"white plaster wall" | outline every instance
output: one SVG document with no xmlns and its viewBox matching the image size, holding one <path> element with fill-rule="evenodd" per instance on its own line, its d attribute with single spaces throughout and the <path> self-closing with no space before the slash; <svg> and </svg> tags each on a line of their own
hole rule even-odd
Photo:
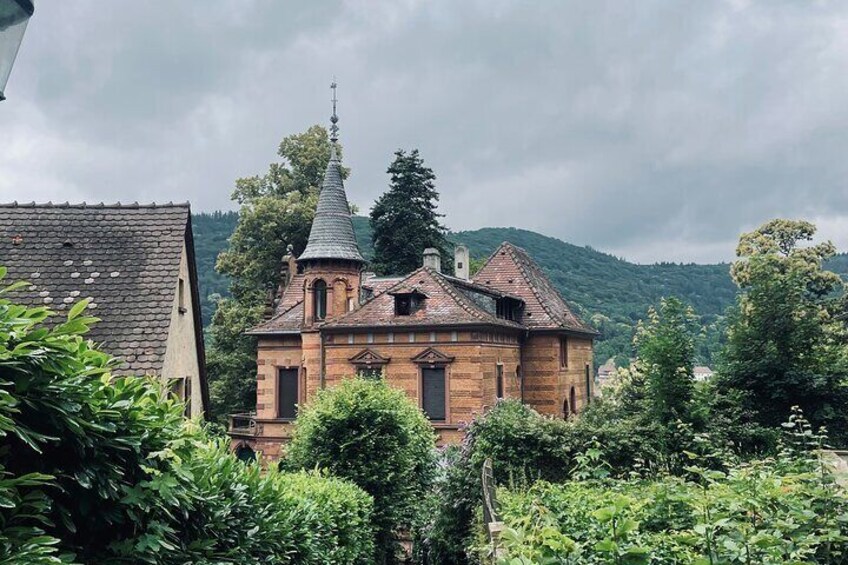
<svg viewBox="0 0 848 565">
<path fill-rule="evenodd" d="M 185 312 L 180 313 L 179 282 L 175 281 L 174 295 L 169 330 L 169 335 L 162 370 L 162 378 L 166 382 L 173 378 L 184 377 L 191 380 L 191 416 L 201 415 L 203 411 L 200 378 L 200 369 L 197 356 L 197 349 L 194 319 L 194 309 L 199 306 L 193 303 L 190 285 L 187 250 L 184 242 L 181 256 L 179 276 L 183 281 Z"/>
</svg>

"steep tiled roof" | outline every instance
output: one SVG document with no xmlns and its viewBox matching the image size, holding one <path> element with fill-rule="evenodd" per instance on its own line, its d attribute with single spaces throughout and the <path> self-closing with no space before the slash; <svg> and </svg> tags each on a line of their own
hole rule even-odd
<svg viewBox="0 0 848 565">
<path fill-rule="evenodd" d="M 405 277 L 379 277 L 372 275 L 367 277 L 364 272 L 361 286 L 369 290 L 370 290 L 372 295 L 376 296 L 385 292 L 394 286 Z"/>
<path fill-rule="evenodd" d="M 583 323 L 573 312 L 542 270 L 524 249 L 515 246 L 508 242 L 503 242 L 473 278 L 475 283 L 520 296 L 526 303 L 521 323 L 531 329 L 563 329 L 595 335 L 595 331 Z"/>
<path fill-rule="evenodd" d="M 107 352 L 125 361 L 119 373 L 130 374 L 154 374 L 160 371 L 163 363 L 173 304 L 178 284 L 180 262 L 184 241 L 192 248 L 190 240 L 190 210 L 188 205 L 68 205 L 0 204 L 0 264 L 8 268 L 7 281 L 28 280 L 33 286 L 15 294 L 14 299 L 35 306 L 48 306 L 61 316 L 74 302 L 91 297 L 89 313 L 101 319 L 88 335 Z M 201 358 L 202 364 L 202 335 L 198 335 Z"/>
<path fill-rule="evenodd" d="M 356 310 L 322 325 L 322 328 L 377 327 L 396 326 L 400 327 L 421 326 L 495 325 L 513 328 L 520 328 L 520 324 L 499 318 L 482 308 L 451 282 L 450 278 L 429 268 L 422 267 L 412 273 Z M 413 291 L 426 295 L 425 306 L 409 316 L 399 316 L 395 314 L 394 295 Z"/>
<path fill-rule="evenodd" d="M 334 147 L 326 169 L 314 219 L 312 224 L 308 243 L 298 261 L 314 259 L 339 259 L 365 262 L 359 250 L 355 236 L 348 202 L 343 184 L 340 161 Z"/>
<path fill-rule="evenodd" d="M 295 274 L 287 285 L 272 317 L 251 329 L 247 333 L 252 335 L 282 333 L 298 333 L 303 325 L 303 304 L 304 276 L 300 274 Z"/>
</svg>

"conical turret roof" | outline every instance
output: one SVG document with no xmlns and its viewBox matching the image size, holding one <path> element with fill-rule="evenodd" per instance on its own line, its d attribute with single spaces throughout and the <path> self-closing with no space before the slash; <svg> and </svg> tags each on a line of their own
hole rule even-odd
<svg viewBox="0 0 848 565">
<path fill-rule="evenodd" d="M 355 237 L 350 210 L 342 179 L 341 162 L 333 145 L 320 193 L 315 217 L 313 221 L 307 246 L 297 261 L 320 259 L 333 259 L 365 262 L 361 254 Z"/>
</svg>

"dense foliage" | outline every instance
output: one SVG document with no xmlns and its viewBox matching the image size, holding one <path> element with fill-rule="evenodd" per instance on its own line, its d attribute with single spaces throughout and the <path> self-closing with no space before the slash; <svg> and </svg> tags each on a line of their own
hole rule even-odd
<svg viewBox="0 0 848 565">
<path fill-rule="evenodd" d="M 651 407 L 651 415 L 660 425 L 667 426 L 671 423 L 680 420 L 691 421 L 691 403 L 694 386 L 693 366 L 695 353 L 695 334 L 697 330 L 697 318 L 693 309 L 675 298 L 662 299 L 659 308 L 650 307 L 646 321 L 640 322 L 637 328 L 635 343 L 638 353 L 636 370 L 643 374 Z"/>
<path fill-rule="evenodd" d="M 296 255 L 305 248 L 315 210 L 320 185 L 329 159 L 331 146 L 326 130 L 320 126 L 313 126 L 303 133 L 286 137 L 280 144 L 278 153 L 283 161 L 271 164 L 266 175 L 237 179 L 233 199 L 241 205 L 235 230 L 217 259 L 216 269 L 230 281 L 229 296 L 218 300 L 209 330 L 208 371 L 213 416 L 221 420 L 230 412 L 253 410 L 255 403 L 255 338 L 243 334 L 260 321 L 267 307 L 269 295 L 278 288 L 282 259 L 290 245 Z"/>
<path fill-rule="evenodd" d="M 823 263 L 834 255 L 835 249 L 831 243 L 808 244 L 815 232 L 815 226 L 803 221 L 774 220 L 741 237 L 732 274 L 741 291 L 736 309 L 730 319 L 727 345 L 719 383 L 722 388 L 740 391 L 760 423 L 773 427 L 783 421 L 791 406 L 800 405 L 815 426 L 826 425 L 837 443 L 848 441 L 848 423 L 844 414 L 848 403 L 848 330 L 841 316 L 844 312 L 844 283 L 838 275 L 823 268 Z"/>
<path fill-rule="evenodd" d="M 685 478 L 674 477 L 580 480 L 555 484 L 540 482 L 527 489 L 500 489 L 501 517 L 507 527 L 499 539 L 500 563 L 512 565 L 568 563 L 573 564 L 757 564 L 770 565 L 785 564 L 848 563 L 848 497 L 821 456 L 818 444 L 801 450 L 789 445 L 776 458 L 731 464 L 726 470 L 708 469 L 694 456 Z M 796 418 L 792 433 L 804 443 L 816 436 Z M 493 546 L 485 544 L 483 554 L 493 554 Z"/>
<path fill-rule="evenodd" d="M 468 563 L 466 549 L 471 541 L 473 517 L 481 499 L 481 468 L 486 457 L 493 460 L 496 480 L 503 484 L 516 481 L 527 482 L 539 479 L 554 481 L 568 477 L 572 466 L 574 441 L 568 422 L 543 417 L 525 405 L 515 400 L 501 400 L 491 410 L 475 419 L 467 428 L 465 438 L 457 454 L 449 451 L 445 454 L 446 474 L 435 487 L 433 512 L 422 544 L 429 563 L 459 564 Z"/>
<path fill-rule="evenodd" d="M 293 441 L 289 448 L 285 464 L 288 468 L 323 469 L 336 476 L 349 479 L 374 497 L 373 525 L 376 538 L 375 563 L 394 563 L 397 550 L 394 539 L 396 532 L 414 530 L 421 520 L 422 505 L 435 471 L 433 430 L 423 413 L 402 391 L 391 388 L 381 381 L 365 379 L 349 379 L 336 387 L 320 391 L 298 414 Z"/>
<path fill-rule="evenodd" d="M 257 465 L 246 466 L 229 453 L 227 441 L 212 440 L 204 429 L 183 419 L 184 406 L 167 396 L 159 382 L 137 377 L 116 378 L 109 373 L 116 363 L 83 338 L 94 319 L 85 315 L 87 301 L 71 307 L 66 320 L 47 326 L 48 309 L 18 306 L 1 297 L 7 290 L 0 290 L 0 541 L 0 563 L 7 565 L 103 564 L 136 563 L 171 565 L 190 563 L 367 563 L 373 552 L 370 496 L 348 482 L 311 475 L 260 471 Z"/>
<path fill-rule="evenodd" d="M 374 253 L 371 262 L 371 268 L 380 275 L 406 274 L 421 266 L 424 248 L 437 248 L 441 254 L 443 271 L 453 273 L 452 253 L 445 235 L 447 230 L 440 222 L 441 214 L 436 213 L 439 195 L 435 188 L 435 175 L 431 169 L 425 166 L 417 149 L 407 153 L 399 149 L 387 171 L 390 176 L 390 188 L 376 200 L 370 214 L 370 220 Z"/>
<path fill-rule="evenodd" d="M 195 260 L 198 276 L 198 282 L 200 290 L 201 310 L 204 327 L 209 327 L 219 299 L 229 295 L 230 278 L 214 269 L 219 254 L 227 245 L 227 241 L 235 230 L 238 220 L 238 213 L 233 211 L 225 212 L 216 211 L 211 213 L 201 213 L 193 214 L 191 218 L 195 252 Z"/>
</svg>

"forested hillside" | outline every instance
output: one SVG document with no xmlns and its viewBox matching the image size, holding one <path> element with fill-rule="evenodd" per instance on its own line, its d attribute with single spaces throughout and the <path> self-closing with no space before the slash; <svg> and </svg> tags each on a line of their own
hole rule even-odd
<svg viewBox="0 0 848 565">
<path fill-rule="evenodd" d="M 195 252 L 200 291 L 202 315 L 204 328 L 210 323 L 215 307 L 214 299 L 216 295 L 226 296 L 228 292 L 229 281 L 227 277 L 218 273 L 214 268 L 218 253 L 227 246 L 227 240 L 233 232 L 238 220 L 238 212 L 224 212 L 193 214 L 192 223 Z"/>
<path fill-rule="evenodd" d="M 596 348 L 596 362 L 601 363 L 615 356 L 621 364 L 631 355 L 631 338 L 636 322 L 644 317 L 648 307 L 657 303 L 663 296 L 677 296 L 691 304 L 702 318 L 705 330 L 698 352 L 698 363 L 710 364 L 718 347 L 720 315 L 733 303 L 736 289 L 729 276 L 728 264 L 709 265 L 666 263 L 650 265 L 634 264 L 588 247 L 580 247 L 530 231 L 512 228 L 485 228 L 477 230 L 452 233 L 448 238 L 455 242 L 461 242 L 469 247 L 473 259 L 484 260 L 502 241 L 509 241 L 527 250 L 548 274 L 570 304 L 603 334 Z M 215 260 L 235 226 L 237 219 L 236 212 L 197 214 L 193 217 L 194 236 L 201 291 L 204 324 L 208 324 L 214 309 L 214 302 L 208 299 L 215 294 L 226 295 L 227 279 L 214 271 Z M 355 232 L 363 254 L 368 259 L 372 258 L 371 233 L 367 218 L 358 216 L 354 218 Z M 827 267 L 848 277 L 848 254 L 841 254 L 832 260 Z"/>
</svg>

